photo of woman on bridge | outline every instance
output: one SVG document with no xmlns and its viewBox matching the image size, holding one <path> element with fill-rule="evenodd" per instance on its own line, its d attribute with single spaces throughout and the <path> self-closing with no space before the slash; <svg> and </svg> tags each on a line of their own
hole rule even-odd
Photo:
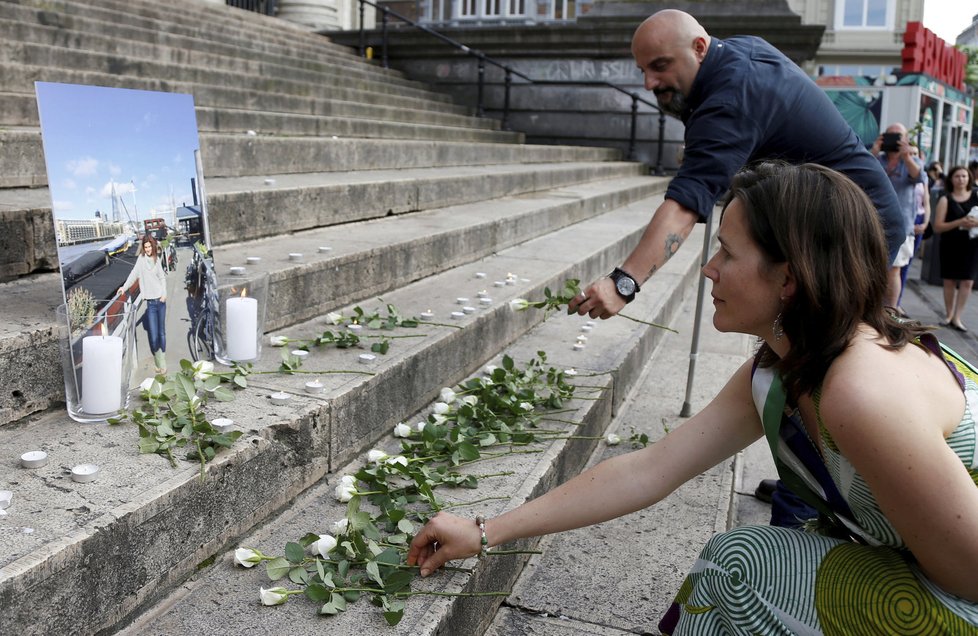
<svg viewBox="0 0 978 636">
<path fill-rule="evenodd" d="M 153 355 L 156 374 L 165 374 L 167 365 L 165 357 L 166 345 L 166 279 L 159 244 L 151 234 L 145 234 L 141 240 L 141 252 L 133 268 L 119 292 L 128 293 L 133 285 L 138 281 L 138 297 L 147 304 L 141 320 L 148 336 L 150 353 Z"/>
</svg>

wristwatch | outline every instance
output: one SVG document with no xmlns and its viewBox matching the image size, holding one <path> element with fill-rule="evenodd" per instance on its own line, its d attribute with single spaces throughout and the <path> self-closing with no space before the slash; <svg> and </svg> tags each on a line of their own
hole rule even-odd
<svg viewBox="0 0 978 636">
<path fill-rule="evenodd" d="M 617 267 L 608 275 L 615 283 L 617 293 L 628 303 L 634 300 L 636 293 L 640 291 L 640 287 L 633 277 Z"/>
</svg>

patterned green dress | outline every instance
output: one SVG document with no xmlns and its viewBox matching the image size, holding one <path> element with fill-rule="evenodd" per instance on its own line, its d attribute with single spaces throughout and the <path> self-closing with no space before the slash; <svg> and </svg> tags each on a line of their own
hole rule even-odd
<svg viewBox="0 0 978 636">
<path fill-rule="evenodd" d="M 781 478 L 797 493 L 850 535 L 848 539 L 778 527 L 747 526 L 714 536 L 705 546 L 659 626 L 664 635 L 772 634 L 785 635 L 871 635 L 978 634 L 978 605 L 943 591 L 921 573 L 898 533 L 884 516 L 865 482 L 836 446 L 826 430 L 819 426 L 825 461 L 819 457 L 796 411 L 786 410 L 779 378 L 769 369 L 755 368 L 752 380 L 754 400 L 763 421 Z M 962 420 L 946 441 L 978 482 L 978 373 L 966 362 L 945 347 L 945 358 L 957 377 L 967 400 Z M 925 348 L 941 352 L 931 335 L 922 337 Z"/>
</svg>

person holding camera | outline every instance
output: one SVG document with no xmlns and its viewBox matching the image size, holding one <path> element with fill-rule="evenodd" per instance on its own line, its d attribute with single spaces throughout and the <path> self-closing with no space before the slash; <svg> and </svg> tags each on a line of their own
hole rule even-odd
<svg viewBox="0 0 978 636">
<path fill-rule="evenodd" d="M 915 150 L 908 140 L 906 127 L 900 123 L 893 123 L 877 138 L 872 147 L 873 154 L 877 156 L 893 187 L 908 230 L 907 234 L 889 271 L 889 280 L 888 293 L 885 301 L 887 305 L 896 309 L 900 314 L 905 315 L 899 307 L 899 300 L 902 292 L 901 269 L 909 263 L 913 256 L 915 239 L 914 230 L 917 207 L 915 190 L 918 183 L 926 184 L 926 177 L 921 160 L 915 156 Z"/>
</svg>

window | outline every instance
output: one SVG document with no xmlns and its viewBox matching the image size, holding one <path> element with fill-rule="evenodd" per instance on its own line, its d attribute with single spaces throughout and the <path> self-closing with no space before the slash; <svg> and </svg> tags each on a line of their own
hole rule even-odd
<svg viewBox="0 0 978 636">
<path fill-rule="evenodd" d="M 893 20 L 895 0 L 837 0 L 835 26 L 836 30 L 849 29 L 893 29 Z"/>
</svg>

